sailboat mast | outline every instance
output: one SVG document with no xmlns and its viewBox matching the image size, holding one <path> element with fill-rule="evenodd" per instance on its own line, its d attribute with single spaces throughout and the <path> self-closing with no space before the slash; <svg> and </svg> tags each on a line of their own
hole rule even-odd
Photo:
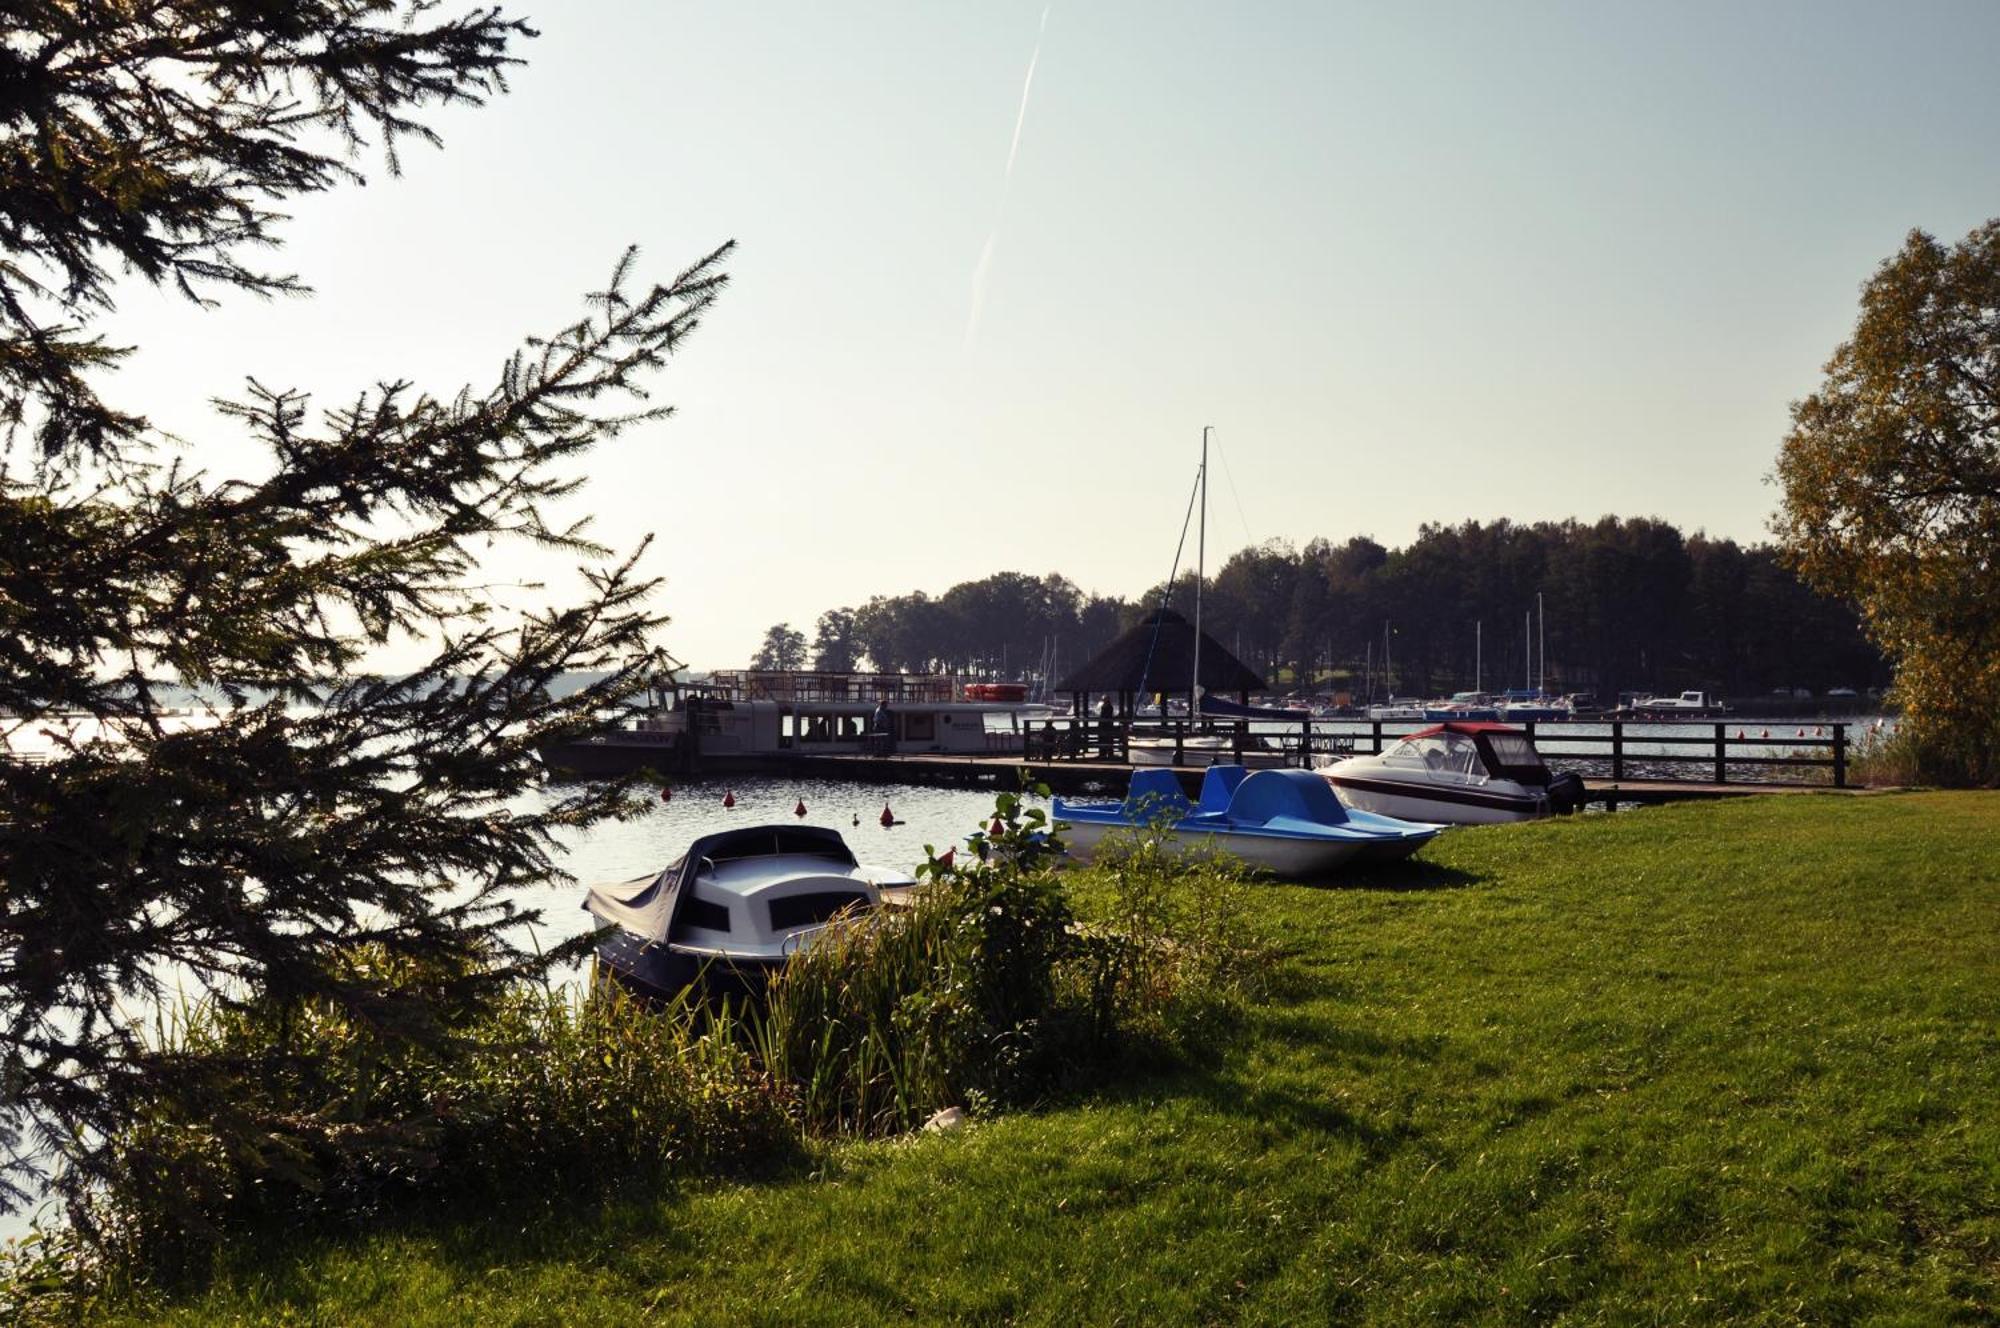
<svg viewBox="0 0 2000 1328">
<path fill-rule="evenodd" d="M 1533 653 L 1534 644 L 1533 633 L 1532 612 L 1524 613 L 1524 659 L 1526 675 L 1523 686 L 1530 689 L 1534 686 Z"/>
<path fill-rule="evenodd" d="M 1538 652 L 1540 656 L 1540 671 L 1537 684 L 1538 696 L 1546 696 L 1546 617 L 1543 593 L 1538 591 L 1537 596 L 1538 630 Z"/>
<path fill-rule="evenodd" d="M 1205 577 L 1205 542 L 1208 436 L 1213 426 L 1204 426 L 1202 437 L 1202 449 L 1199 476 L 1200 500 L 1200 519 L 1198 529 L 1198 548 L 1194 627 L 1193 668 L 1190 691 L 1190 719 L 1196 721 L 1200 719 L 1200 666 L 1202 635 L 1202 584 Z"/>
<path fill-rule="evenodd" d="M 1475 630 L 1475 691 L 1483 691 L 1483 622 L 1476 619 Z"/>
</svg>

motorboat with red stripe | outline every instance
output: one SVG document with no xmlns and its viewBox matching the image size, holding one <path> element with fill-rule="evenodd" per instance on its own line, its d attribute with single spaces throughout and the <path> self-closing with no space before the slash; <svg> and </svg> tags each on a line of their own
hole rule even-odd
<svg viewBox="0 0 2000 1328">
<path fill-rule="evenodd" d="M 1348 807 L 1393 817 L 1449 824 L 1479 824 L 1523 820 L 1575 811 L 1582 805 L 1584 786 L 1578 774 L 1551 772 L 1525 730 L 1494 722 L 1452 721 L 1413 732 L 1382 753 L 1349 757 L 1320 766 L 1319 772 Z"/>
</svg>

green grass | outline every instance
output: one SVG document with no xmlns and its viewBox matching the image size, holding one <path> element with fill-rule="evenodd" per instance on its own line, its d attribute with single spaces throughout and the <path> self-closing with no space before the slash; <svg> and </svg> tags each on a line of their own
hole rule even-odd
<svg viewBox="0 0 2000 1328">
<path fill-rule="evenodd" d="M 1278 994 L 1254 1008 L 1213 1058 L 946 1134 L 835 1147 L 778 1181 L 700 1184 L 653 1200 L 237 1252 L 213 1289 L 191 1300 L 130 1302 L 104 1318 L 149 1323 L 507 1324 L 1001 1322 L 1071 1324 L 1252 1322 L 1995 1323 L 2000 1274 L 2000 794 L 1792 796 L 1451 833 L 1414 865 L 1347 890 L 1265 885 L 1253 900 L 1291 957 Z"/>
</svg>

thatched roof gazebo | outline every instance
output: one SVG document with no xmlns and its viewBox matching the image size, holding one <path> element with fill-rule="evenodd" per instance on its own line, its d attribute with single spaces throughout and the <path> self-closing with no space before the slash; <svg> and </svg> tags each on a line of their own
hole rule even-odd
<svg viewBox="0 0 2000 1328">
<path fill-rule="evenodd" d="M 1191 714 L 1193 709 L 1192 691 L 1196 630 L 1182 614 L 1164 607 L 1119 637 L 1057 685 L 1056 691 L 1072 694 L 1074 714 L 1087 714 L 1089 697 L 1094 694 L 1117 696 L 1119 713 L 1130 716 L 1136 695 L 1189 695 Z M 1234 696 L 1246 704 L 1250 692 L 1264 690 L 1265 682 L 1206 633 L 1201 633 L 1200 684 L 1205 694 Z"/>
</svg>

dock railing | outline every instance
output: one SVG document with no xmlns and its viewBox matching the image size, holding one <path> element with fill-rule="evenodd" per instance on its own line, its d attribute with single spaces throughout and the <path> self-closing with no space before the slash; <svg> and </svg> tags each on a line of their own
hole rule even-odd
<svg viewBox="0 0 2000 1328">
<path fill-rule="evenodd" d="M 1671 782 L 1822 784 L 1847 788 L 1851 747 L 1848 723 L 1786 724 L 1776 729 L 1764 723 L 1609 719 L 1600 721 L 1520 723 L 1546 761 L 1555 766 L 1582 761 L 1592 766 L 1585 775 L 1617 781 L 1634 778 Z M 1381 752 L 1401 738 L 1435 725 L 1425 721 L 1324 721 L 1313 726 L 1311 757 Z M 1580 725 L 1610 730 L 1602 733 L 1577 732 Z M 1792 778 L 1771 779 L 1769 775 L 1792 771 Z"/>
<path fill-rule="evenodd" d="M 1736 783 L 1849 786 L 1852 724 L 1841 722 L 1771 725 L 1759 722 L 1695 722 L 1607 719 L 1599 721 L 1523 722 L 1514 726 L 1527 732 L 1549 764 L 1599 779 L 1722 784 Z M 1114 721 L 1107 743 L 1103 721 L 1095 717 L 1057 716 L 1023 729 L 1021 755 L 1029 761 L 1129 761 L 1132 741 L 1172 743 L 1172 765 L 1205 764 L 1211 753 L 1195 745 L 1195 738 L 1225 737 L 1232 761 L 1281 751 L 1283 764 L 1307 769 L 1326 760 L 1384 751 L 1405 736 L 1434 726 L 1434 722 L 1321 719 L 1294 728 L 1253 730 L 1242 722 L 1201 727 L 1185 719 L 1130 723 Z M 1608 731 L 1582 733 L 1584 726 Z"/>
</svg>

